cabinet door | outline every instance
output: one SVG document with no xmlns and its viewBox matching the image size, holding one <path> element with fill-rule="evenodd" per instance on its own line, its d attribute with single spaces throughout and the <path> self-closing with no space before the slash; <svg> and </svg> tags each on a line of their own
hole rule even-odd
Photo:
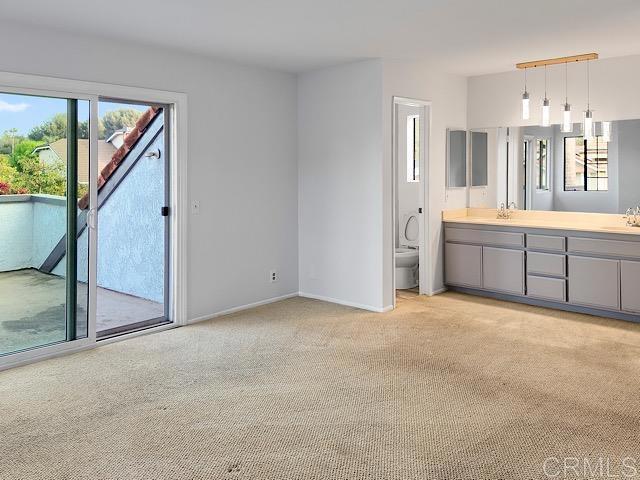
<svg viewBox="0 0 640 480">
<path fill-rule="evenodd" d="M 524 251 L 506 249 L 489 247 L 483 247 L 483 289 L 513 294 L 524 295 Z"/>
<path fill-rule="evenodd" d="M 478 246 L 459 244 L 445 243 L 445 280 L 447 284 L 478 288 L 482 287 L 482 247 Z"/>
<path fill-rule="evenodd" d="M 621 261 L 621 293 L 622 309 L 629 312 L 636 313 L 640 313 L 640 262 L 628 261 Z"/>
<path fill-rule="evenodd" d="M 619 268 L 621 263 L 617 260 L 570 256 L 568 265 L 569 275 L 569 302 L 574 304 L 612 310 L 620 309 L 620 275 Z"/>
</svg>

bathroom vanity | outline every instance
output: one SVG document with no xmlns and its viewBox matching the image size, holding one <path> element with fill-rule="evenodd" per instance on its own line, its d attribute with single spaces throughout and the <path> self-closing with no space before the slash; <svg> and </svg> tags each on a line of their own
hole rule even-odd
<svg viewBox="0 0 640 480">
<path fill-rule="evenodd" d="M 496 210 L 468 208 L 443 212 L 445 251 L 445 283 L 450 289 L 519 302 L 640 322 L 640 227 L 627 226 L 621 215 L 555 212 L 515 211 L 510 219 L 497 218 Z"/>
</svg>

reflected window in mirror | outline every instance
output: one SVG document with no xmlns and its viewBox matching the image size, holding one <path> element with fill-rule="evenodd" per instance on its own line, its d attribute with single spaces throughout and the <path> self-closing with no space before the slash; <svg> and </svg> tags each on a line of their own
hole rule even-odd
<svg viewBox="0 0 640 480">
<path fill-rule="evenodd" d="M 590 140 L 586 140 L 581 136 L 577 137 L 565 137 L 564 142 L 565 170 L 564 191 L 608 191 L 608 144 L 602 136 L 597 136 Z"/>
<path fill-rule="evenodd" d="M 549 191 L 549 177 L 550 169 L 549 171 L 550 140 L 545 138 L 543 139 L 537 139 L 535 145 L 536 150 L 535 155 L 534 172 L 536 179 L 536 190 L 541 191 Z"/>
<path fill-rule="evenodd" d="M 407 117 L 407 146 L 406 150 L 407 154 L 407 182 L 419 182 L 420 146 L 420 119 L 419 115 L 411 115 Z"/>
</svg>

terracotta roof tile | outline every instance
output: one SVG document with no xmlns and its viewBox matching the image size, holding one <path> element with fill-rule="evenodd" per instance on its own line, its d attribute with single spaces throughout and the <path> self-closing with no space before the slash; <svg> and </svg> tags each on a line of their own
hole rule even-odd
<svg viewBox="0 0 640 480">
<path fill-rule="evenodd" d="M 143 113 L 132 130 L 125 136 L 123 145 L 114 153 L 110 161 L 102 169 L 98 177 L 98 192 L 118 168 L 127 155 L 136 143 L 142 136 L 150 124 L 162 110 L 161 108 L 151 107 Z M 89 192 L 78 201 L 79 208 L 83 210 L 88 208 L 89 200 Z"/>
</svg>

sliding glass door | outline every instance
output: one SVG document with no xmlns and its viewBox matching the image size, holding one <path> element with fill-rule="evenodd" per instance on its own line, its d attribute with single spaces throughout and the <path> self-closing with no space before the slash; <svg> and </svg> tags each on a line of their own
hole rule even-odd
<svg viewBox="0 0 640 480">
<path fill-rule="evenodd" d="M 169 191 L 168 106 L 127 100 L 99 99 L 98 116 L 101 127 L 98 140 L 98 158 L 99 170 L 97 200 L 98 222 L 96 332 L 99 339 L 170 323 L 169 304 Z"/>
<path fill-rule="evenodd" d="M 90 285 L 96 285 L 91 279 L 95 273 L 91 267 L 93 232 L 89 225 L 92 220 L 92 179 L 96 177 L 91 137 L 94 129 L 90 121 L 92 105 L 91 98 L 70 98 L 63 96 L 2 92 L 0 99 L 0 356 L 86 339 L 92 334 L 89 323 Z"/>
</svg>

